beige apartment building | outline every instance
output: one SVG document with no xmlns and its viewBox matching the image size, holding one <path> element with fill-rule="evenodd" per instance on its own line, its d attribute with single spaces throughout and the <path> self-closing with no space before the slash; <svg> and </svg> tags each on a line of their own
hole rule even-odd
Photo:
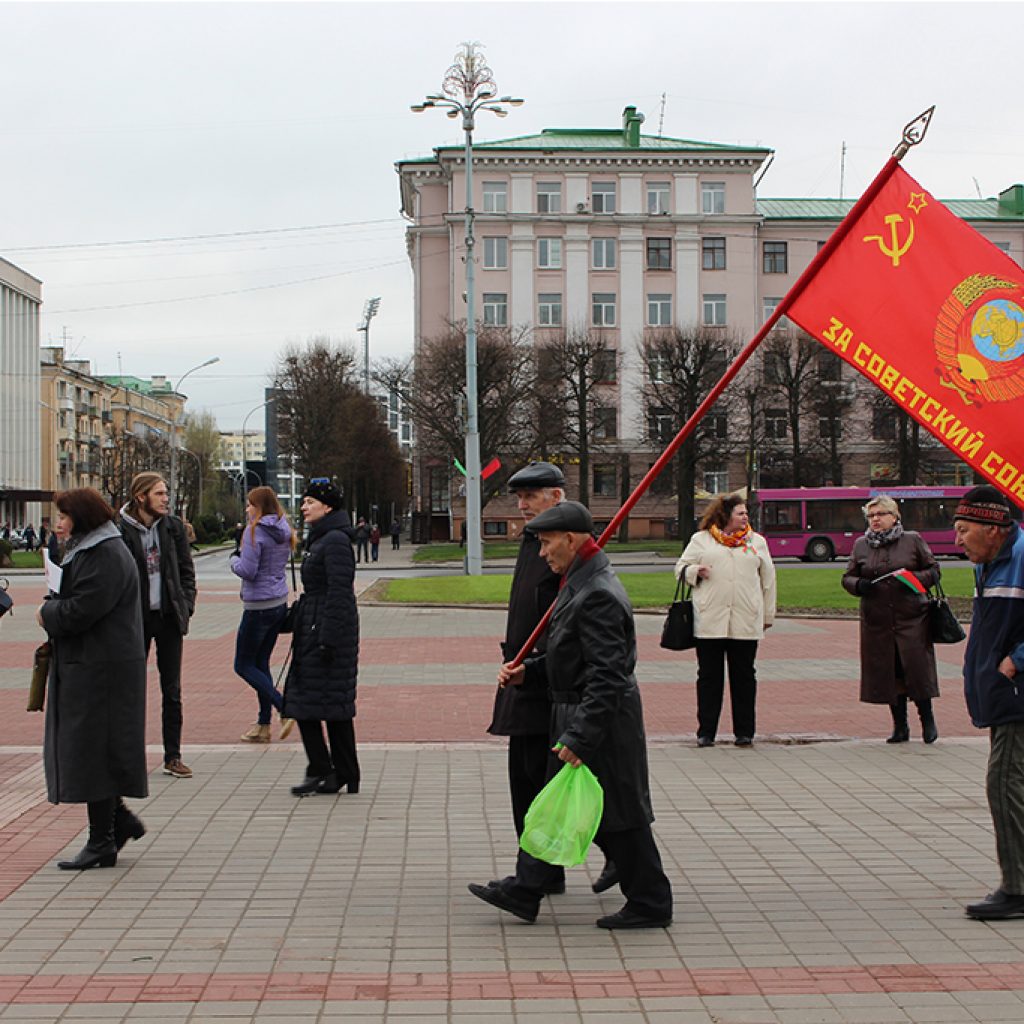
<svg viewBox="0 0 1024 1024">
<path fill-rule="evenodd" d="M 745 342 L 758 330 L 849 209 L 853 200 L 759 198 L 756 185 L 773 151 L 640 133 L 643 115 L 629 105 L 615 129 L 545 129 L 539 134 L 473 145 L 477 316 L 484 324 L 528 330 L 541 341 L 545 332 L 579 325 L 596 332 L 614 354 L 618 372 L 601 387 L 614 411 L 591 469 L 592 508 L 597 522 L 607 521 L 620 504 L 623 457 L 635 484 L 664 447 L 649 441 L 651 410 L 644 408 L 642 338 L 666 327 L 702 325 Z M 414 285 L 416 347 L 465 317 L 464 150 L 446 145 L 427 157 L 397 163 Z M 881 421 L 867 400 L 852 402 L 841 424 L 846 484 L 866 484 L 893 476 L 892 423 Z M 950 201 L 949 206 L 1019 262 L 1024 261 L 1024 186 L 1014 184 L 994 199 Z M 457 534 L 464 513 L 449 465 L 420 451 L 414 468 L 414 507 L 432 517 L 432 535 Z M 730 447 L 726 429 L 722 456 L 701 467 L 699 493 L 738 489 L 746 483 L 748 466 Z M 673 530 L 674 498 L 663 493 L 646 497 L 631 514 L 631 536 L 662 536 Z M 773 455 L 785 450 L 787 425 L 779 410 L 769 407 L 762 412 L 767 429 L 759 458 L 767 474 L 761 486 L 784 484 L 772 478 Z M 519 520 L 510 501 L 495 498 L 484 508 L 484 536 L 512 536 Z M 864 398 L 872 387 L 844 366 L 828 372 L 848 397 Z M 967 471 L 955 458 L 937 453 L 933 474 L 957 482 Z M 807 432 L 820 441 L 818 417 L 808 408 Z M 564 459 L 573 496 L 572 458 Z M 764 373 L 753 359 L 749 373 Z"/>
</svg>

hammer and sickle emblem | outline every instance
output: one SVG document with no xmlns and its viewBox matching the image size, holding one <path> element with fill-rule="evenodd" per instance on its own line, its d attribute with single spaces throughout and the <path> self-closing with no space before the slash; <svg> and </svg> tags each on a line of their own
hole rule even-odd
<svg viewBox="0 0 1024 1024">
<path fill-rule="evenodd" d="M 891 259 L 893 267 L 898 267 L 901 259 L 913 244 L 915 234 L 913 220 L 909 221 L 909 231 L 904 242 L 900 243 L 899 226 L 903 221 L 902 214 L 894 213 L 885 216 L 884 223 L 890 227 L 891 242 L 887 245 L 882 235 L 876 235 L 864 236 L 863 241 L 868 242 L 874 241 L 878 243 L 879 248 L 882 253 Z"/>
</svg>

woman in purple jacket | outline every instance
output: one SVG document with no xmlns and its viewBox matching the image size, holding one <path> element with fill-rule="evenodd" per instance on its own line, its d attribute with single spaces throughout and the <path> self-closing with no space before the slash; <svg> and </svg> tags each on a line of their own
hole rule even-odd
<svg viewBox="0 0 1024 1024">
<path fill-rule="evenodd" d="M 242 579 L 241 592 L 244 609 L 237 636 L 234 671 L 257 691 L 259 713 L 257 721 L 240 739 L 246 743 L 269 743 L 272 709 L 282 710 L 282 696 L 275 686 L 270 669 L 270 659 L 286 613 L 289 593 L 285 570 L 295 542 L 295 533 L 288 521 L 275 493 L 270 487 L 260 486 L 249 492 L 246 510 L 247 525 L 242 534 L 239 554 L 231 556 L 231 570 Z M 295 723 L 291 718 L 281 718 L 280 738 L 286 738 Z"/>
</svg>

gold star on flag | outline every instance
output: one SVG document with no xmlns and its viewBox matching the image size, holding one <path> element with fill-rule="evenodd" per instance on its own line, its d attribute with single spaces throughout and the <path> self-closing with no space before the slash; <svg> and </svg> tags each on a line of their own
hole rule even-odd
<svg viewBox="0 0 1024 1024">
<path fill-rule="evenodd" d="M 910 210 L 916 214 L 920 213 L 921 209 L 928 205 L 924 193 L 910 193 L 911 197 L 907 205 Z"/>
</svg>

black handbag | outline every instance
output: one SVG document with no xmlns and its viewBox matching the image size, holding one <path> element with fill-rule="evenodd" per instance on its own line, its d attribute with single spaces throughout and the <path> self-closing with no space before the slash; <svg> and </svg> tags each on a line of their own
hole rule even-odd
<svg viewBox="0 0 1024 1024">
<path fill-rule="evenodd" d="M 678 581 L 673 601 L 663 628 L 660 643 L 661 648 L 677 651 L 692 649 L 695 645 L 693 604 L 690 598 L 691 589 L 687 584 L 683 592 L 683 576 Z"/>
<path fill-rule="evenodd" d="M 965 639 L 966 634 L 950 607 L 941 585 L 937 581 L 934 595 L 929 594 L 928 620 L 929 628 L 929 637 L 934 644 L 947 644 L 958 643 Z"/>
</svg>

